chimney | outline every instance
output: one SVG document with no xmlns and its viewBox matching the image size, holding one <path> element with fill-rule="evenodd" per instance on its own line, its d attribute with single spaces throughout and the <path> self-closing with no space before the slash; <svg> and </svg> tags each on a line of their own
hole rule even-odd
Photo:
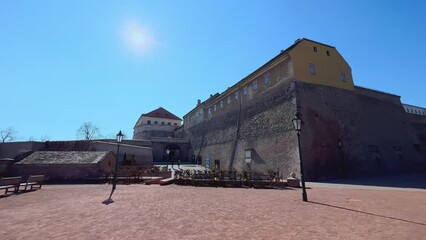
<svg viewBox="0 0 426 240">
<path fill-rule="evenodd" d="M 199 98 L 197 101 L 197 106 L 201 104 L 201 100 Z"/>
</svg>

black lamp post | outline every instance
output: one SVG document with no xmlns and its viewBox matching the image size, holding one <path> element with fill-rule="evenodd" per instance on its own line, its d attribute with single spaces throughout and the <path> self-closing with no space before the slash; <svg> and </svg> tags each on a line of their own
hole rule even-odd
<svg viewBox="0 0 426 240">
<path fill-rule="evenodd" d="M 304 202 L 308 201 L 307 199 L 307 195 L 306 190 L 304 176 L 304 170 L 302 157 L 301 152 L 300 138 L 301 128 L 302 119 L 300 119 L 296 114 L 296 118 L 292 119 L 294 126 L 295 131 L 297 135 L 298 140 L 298 144 L 300 163 L 301 178 L 302 184 L 302 196 Z"/>
<path fill-rule="evenodd" d="M 170 157 L 170 150 L 168 147 L 166 151 L 167 159 L 167 168 L 168 170 L 168 166 L 171 160 Z M 170 167 L 173 168 L 173 166 Z"/>
<path fill-rule="evenodd" d="M 116 134 L 117 146 L 117 152 L 115 165 L 115 169 L 113 177 L 113 183 L 112 190 L 110 196 L 108 200 L 106 200 L 108 204 L 113 202 L 111 198 L 113 193 L 114 192 L 116 188 L 117 176 L 118 166 L 119 156 L 119 152 L 120 144 L 122 140 L 124 135 L 122 134 L 121 129 L 117 135 Z"/>
</svg>

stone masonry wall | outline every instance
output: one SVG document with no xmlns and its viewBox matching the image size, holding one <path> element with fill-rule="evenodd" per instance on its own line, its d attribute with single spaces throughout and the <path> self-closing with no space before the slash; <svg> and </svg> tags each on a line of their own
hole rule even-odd
<svg viewBox="0 0 426 240">
<path fill-rule="evenodd" d="M 376 175 L 397 172 L 407 172 L 426 168 L 426 157 L 422 152 L 415 149 L 416 144 L 421 144 L 418 135 L 409 120 L 399 100 L 399 96 L 364 90 L 360 92 L 297 82 L 297 99 L 303 121 L 301 137 L 301 143 L 302 157 L 306 167 L 305 172 L 308 179 L 315 179 L 342 177 L 345 172 L 350 176 Z M 342 142 L 342 151 L 338 146 L 339 137 Z"/>
<path fill-rule="evenodd" d="M 204 163 L 208 158 L 210 162 L 210 167 L 213 167 L 214 160 L 220 160 L 221 169 L 225 169 L 234 168 L 238 170 L 247 170 L 250 168 L 255 171 L 279 170 L 284 176 L 288 176 L 292 172 L 299 172 L 299 165 L 297 149 L 297 138 L 294 132 L 291 119 L 294 118 L 296 110 L 293 89 L 291 84 L 287 82 L 281 82 L 272 88 L 270 88 L 251 100 L 245 101 L 241 104 L 241 112 L 238 107 L 236 110 L 216 115 L 186 130 L 186 134 L 190 139 L 194 155 L 202 157 Z M 244 149 L 253 148 L 253 161 L 248 166 L 244 161 Z"/>
</svg>

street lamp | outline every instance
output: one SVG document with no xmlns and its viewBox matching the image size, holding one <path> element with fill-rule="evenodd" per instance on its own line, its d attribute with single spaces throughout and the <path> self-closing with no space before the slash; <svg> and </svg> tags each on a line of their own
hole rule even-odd
<svg viewBox="0 0 426 240">
<path fill-rule="evenodd" d="M 304 202 L 308 201 L 307 198 L 306 188 L 305 186 L 304 173 L 303 162 L 301 152 L 300 138 L 301 128 L 302 119 L 300 119 L 296 114 L 296 118 L 292 119 L 294 125 L 294 129 L 297 135 L 298 141 L 298 146 L 300 162 L 301 179 L 302 183 L 302 196 Z"/>
<path fill-rule="evenodd" d="M 166 150 L 167 159 L 166 163 L 166 167 L 168 170 L 168 166 L 171 159 L 170 158 L 170 150 L 168 147 Z"/>
<path fill-rule="evenodd" d="M 117 135 L 116 134 L 117 148 L 117 152 L 116 156 L 115 169 L 113 179 L 113 183 L 112 190 L 110 196 L 108 200 L 106 200 L 106 204 L 111 203 L 113 202 L 111 198 L 113 193 L 114 192 L 116 188 L 117 176 L 118 166 L 119 156 L 119 152 L 120 144 L 123 138 L 124 134 L 122 134 L 121 129 Z"/>
</svg>

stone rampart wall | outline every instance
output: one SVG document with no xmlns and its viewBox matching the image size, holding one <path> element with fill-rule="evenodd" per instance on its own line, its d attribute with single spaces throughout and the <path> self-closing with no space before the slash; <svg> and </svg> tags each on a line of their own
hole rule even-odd
<svg viewBox="0 0 426 240">
<path fill-rule="evenodd" d="M 293 130 L 291 119 L 295 116 L 296 109 L 292 84 L 282 82 L 273 87 L 265 91 L 256 98 L 241 103 L 241 111 L 239 107 L 236 110 L 215 115 L 201 123 L 197 124 L 186 130 L 186 134 L 190 139 L 194 155 L 198 155 L 202 157 L 204 165 L 208 159 L 212 168 L 215 160 L 220 160 L 221 169 L 225 169 L 234 168 L 241 171 L 242 170 L 266 171 L 270 170 L 275 171 L 279 170 L 284 176 L 288 176 L 292 172 L 297 172 L 299 168 L 298 166 L 297 142 L 296 135 Z M 244 149 L 253 149 L 253 161 L 248 165 L 244 162 Z"/>
<path fill-rule="evenodd" d="M 415 149 L 415 145 L 420 143 L 418 135 L 409 120 L 399 101 L 399 97 L 392 95 L 387 96 L 379 91 L 376 96 L 374 91 L 368 91 L 368 94 L 335 88 L 311 84 L 298 83 L 297 99 L 304 122 L 301 136 L 302 148 L 302 156 L 306 166 L 306 174 L 309 179 L 315 179 L 341 177 L 345 171 L 348 175 L 360 176 L 412 171 L 426 167 L 426 157 L 419 151 Z M 338 139 L 342 140 L 342 151 L 338 146 Z"/>
</svg>

